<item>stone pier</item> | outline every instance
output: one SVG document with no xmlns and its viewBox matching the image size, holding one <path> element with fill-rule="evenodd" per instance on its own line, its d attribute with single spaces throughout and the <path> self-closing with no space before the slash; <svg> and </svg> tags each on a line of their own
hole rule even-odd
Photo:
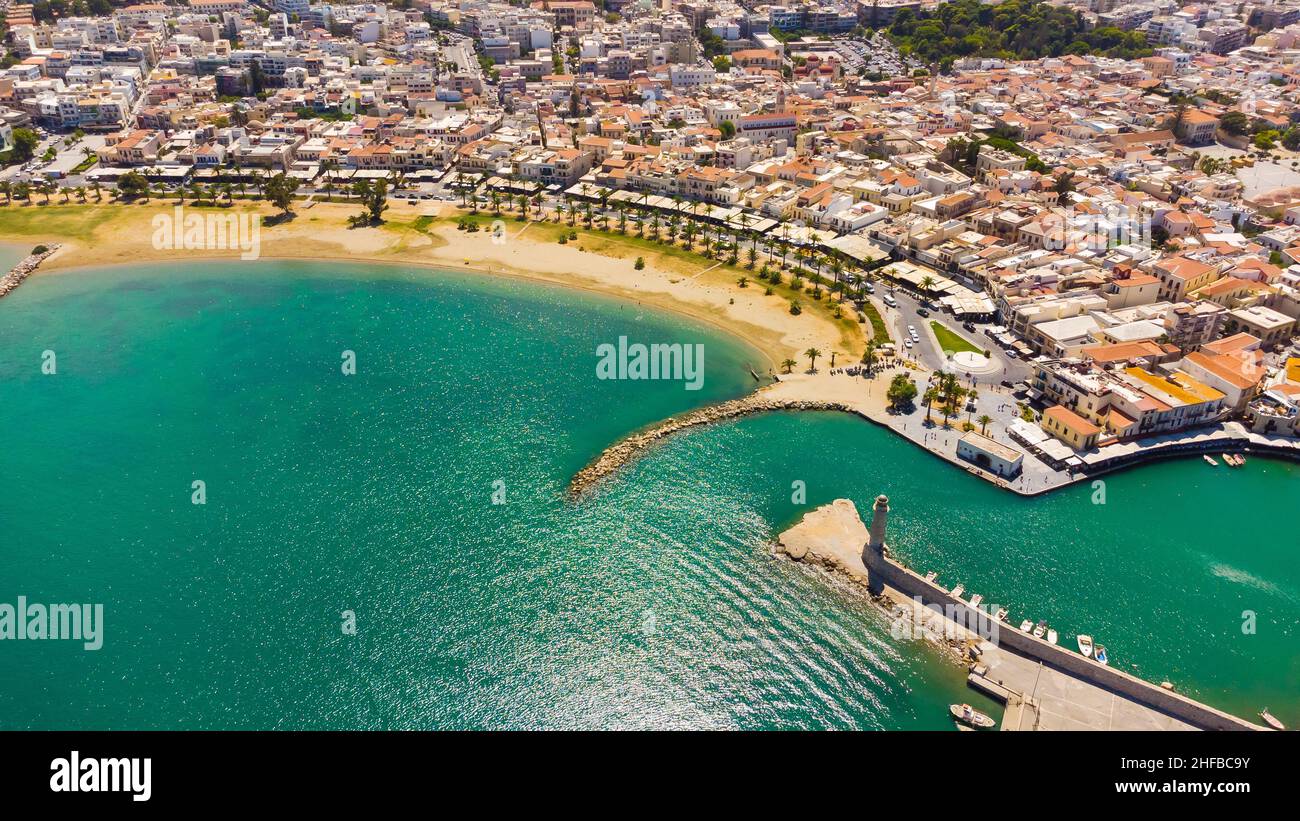
<svg viewBox="0 0 1300 821">
<path fill-rule="evenodd" d="M 839 571 L 874 593 L 896 618 L 916 618 L 926 637 L 941 636 L 948 648 L 963 650 L 972 674 L 972 685 L 987 693 L 1003 693 L 1014 724 L 1003 729 L 1068 729 L 1121 730 L 1181 729 L 1258 730 L 1262 727 L 1078 654 L 999 621 L 989 637 L 990 614 L 890 558 L 887 543 L 889 501 L 883 494 L 875 499 L 871 528 L 867 530 L 851 500 L 841 499 L 813 511 L 779 537 L 777 553 Z"/>
</svg>

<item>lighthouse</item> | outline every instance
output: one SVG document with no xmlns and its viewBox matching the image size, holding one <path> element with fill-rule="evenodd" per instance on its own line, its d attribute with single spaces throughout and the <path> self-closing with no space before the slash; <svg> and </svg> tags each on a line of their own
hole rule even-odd
<svg viewBox="0 0 1300 821">
<path fill-rule="evenodd" d="M 881 494 L 876 498 L 873 509 L 873 516 L 869 531 L 870 540 L 868 546 L 872 551 L 882 556 L 884 552 L 889 508 L 887 496 Z"/>
</svg>

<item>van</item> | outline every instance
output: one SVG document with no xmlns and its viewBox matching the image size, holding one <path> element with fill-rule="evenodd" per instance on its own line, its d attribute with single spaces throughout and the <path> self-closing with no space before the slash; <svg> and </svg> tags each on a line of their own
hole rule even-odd
<svg viewBox="0 0 1300 821">
<path fill-rule="evenodd" d="M 897 303 L 892 296 L 886 295 L 882 300 L 888 307 L 893 308 L 897 307 Z"/>
</svg>

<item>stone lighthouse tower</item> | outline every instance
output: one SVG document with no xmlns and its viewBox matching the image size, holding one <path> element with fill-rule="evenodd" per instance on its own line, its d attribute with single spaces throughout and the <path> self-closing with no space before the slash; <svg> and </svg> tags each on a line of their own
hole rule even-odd
<svg viewBox="0 0 1300 821">
<path fill-rule="evenodd" d="M 887 524 L 889 509 L 887 496 L 881 494 L 875 500 L 872 519 L 869 531 L 869 541 L 864 552 L 863 559 L 868 571 L 868 588 L 874 595 L 880 595 L 883 591 L 883 575 Z"/>
</svg>

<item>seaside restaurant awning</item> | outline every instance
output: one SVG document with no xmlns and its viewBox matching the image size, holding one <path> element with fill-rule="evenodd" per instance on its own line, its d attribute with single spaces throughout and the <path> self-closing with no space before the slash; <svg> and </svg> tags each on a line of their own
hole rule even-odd
<svg viewBox="0 0 1300 821">
<path fill-rule="evenodd" d="M 862 266 L 889 256 L 889 252 L 864 234 L 845 234 L 824 244 L 830 249 L 851 259 Z"/>
</svg>

